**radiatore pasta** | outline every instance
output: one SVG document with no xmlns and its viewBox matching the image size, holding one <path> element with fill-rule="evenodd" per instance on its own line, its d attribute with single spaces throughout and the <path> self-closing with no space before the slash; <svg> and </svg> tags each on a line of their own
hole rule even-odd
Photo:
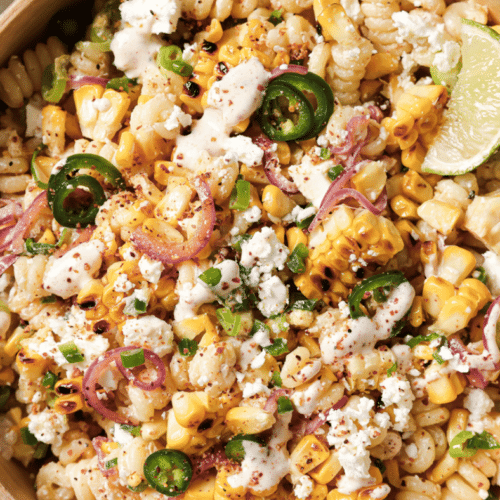
<svg viewBox="0 0 500 500">
<path fill-rule="evenodd" d="M 54 36 L 18 57 L 14 55 L 0 72 L 0 98 L 7 104 L 0 121 L 0 454 L 36 472 L 35 493 L 37 500 L 97 500 L 181 498 L 185 500 L 492 500 L 498 496 L 500 453 L 497 323 L 500 316 L 499 241 L 500 158 L 498 153 L 460 176 L 433 173 L 423 165 L 443 130 L 470 58 L 464 24 L 489 35 L 495 55 L 498 12 L 475 1 L 281 0 L 218 1 L 98 0 L 84 38 L 71 47 Z"/>
</svg>

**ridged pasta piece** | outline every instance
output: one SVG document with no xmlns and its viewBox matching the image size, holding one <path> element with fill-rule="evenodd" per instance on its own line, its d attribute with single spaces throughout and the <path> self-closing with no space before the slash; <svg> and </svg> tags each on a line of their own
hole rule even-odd
<svg viewBox="0 0 500 500">
<path fill-rule="evenodd" d="M 398 41 L 399 35 L 392 19 L 393 14 L 400 11 L 400 0 L 361 0 L 361 10 L 365 16 L 364 21 L 364 27 L 360 28 L 363 33 L 373 44 L 379 52 L 389 52 L 395 55 L 400 55 L 404 52 L 408 52 L 411 46 L 406 42 L 402 43 Z"/>
<path fill-rule="evenodd" d="M 24 99 L 28 98 L 41 89 L 41 84 L 43 72 L 46 67 L 54 62 L 55 58 L 67 53 L 65 47 L 59 39 L 55 36 L 48 38 L 46 44 L 38 43 L 34 50 L 29 49 L 24 52 L 22 59 L 17 56 L 12 56 L 7 67 L 0 70 L 0 97 L 10 108 L 18 108 L 24 105 Z"/>
</svg>

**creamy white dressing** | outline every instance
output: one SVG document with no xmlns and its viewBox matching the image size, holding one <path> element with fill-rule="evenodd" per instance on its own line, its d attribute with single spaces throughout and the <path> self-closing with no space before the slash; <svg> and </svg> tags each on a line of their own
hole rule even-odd
<svg viewBox="0 0 500 500">
<path fill-rule="evenodd" d="M 255 442 L 247 441 L 243 441 L 243 445 L 245 452 L 245 457 L 241 464 L 241 471 L 228 477 L 227 481 L 230 486 L 234 488 L 242 487 L 250 487 L 255 491 L 259 492 L 267 490 L 277 485 L 290 471 L 289 455 L 286 446 L 287 441 L 292 437 L 292 433 L 288 429 L 292 415 L 292 411 L 278 416 L 277 421 L 273 428 L 272 434 L 269 442 L 268 449 Z"/>
<path fill-rule="evenodd" d="M 208 106 L 205 110 L 203 115 L 193 128 L 191 134 L 178 137 L 176 142 L 177 146 L 173 160 L 178 164 L 191 170 L 196 170 L 198 159 L 202 150 L 206 151 L 215 158 L 229 153 L 232 158 L 236 155 L 246 158 L 252 158 L 256 163 L 262 159 L 262 151 L 257 146 L 253 145 L 250 138 L 244 137 L 231 138 L 230 134 L 234 126 L 251 116 L 260 105 L 264 89 L 269 78 L 269 74 L 257 58 L 253 58 L 233 68 L 224 76 L 220 82 L 214 84 L 208 94 Z M 232 147 L 237 140 L 237 148 Z"/>
<path fill-rule="evenodd" d="M 60 258 L 56 259 L 44 275 L 43 282 L 43 288 L 49 292 L 65 299 L 77 294 L 93 277 L 102 265 L 102 253 L 105 249 L 105 244 L 98 240 L 91 240 L 91 241 L 80 244 Z"/>
<path fill-rule="evenodd" d="M 336 323 L 322 333 L 320 343 L 322 358 L 325 364 L 336 365 L 344 358 L 355 353 L 367 353 L 372 351 L 378 341 L 389 338 L 393 327 L 406 313 L 411 306 L 415 293 L 414 289 L 408 282 L 404 282 L 391 292 L 386 302 L 379 306 L 373 318 L 365 316 L 355 319 L 349 318 L 342 322 Z"/>
</svg>

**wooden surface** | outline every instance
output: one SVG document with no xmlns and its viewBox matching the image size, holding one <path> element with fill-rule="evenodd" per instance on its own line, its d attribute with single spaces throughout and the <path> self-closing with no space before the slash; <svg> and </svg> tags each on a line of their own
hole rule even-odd
<svg viewBox="0 0 500 500">
<path fill-rule="evenodd" d="M 6 461 L 0 457 L 0 500 L 36 500 L 36 498 L 33 487 L 35 480 L 34 474 L 31 475 L 19 465 Z"/>
<path fill-rule="evenodd" d="M 10 5 L 0 17 L 0 67 L 4 65 L 10 55 L 18 53 L 29 45 L 31 41 L 40 35 L 53 14 L 63 7 L 72 3 L 72 0 L 16 0 Z M 89 9 L 92 5 L 93 1 L 89 0 Z"/>
</svg>

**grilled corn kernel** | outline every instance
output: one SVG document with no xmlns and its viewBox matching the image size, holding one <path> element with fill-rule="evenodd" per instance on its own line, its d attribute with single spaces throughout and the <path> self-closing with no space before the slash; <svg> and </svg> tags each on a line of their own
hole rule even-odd
<svg viewBox="0 0 500 500">
<path fill-rule="evenodd" d="M 275 424 L 276 420 L 272 414 L 259 408 L 249 407 L 236 407 L 230 409 L 226 415 L 225 423 L 234 434 L 240 433 L 249 434 L 256 434 L 271 428 Z"/>
<path fill-rule="evenodd" d="M 309 474 L 317 483 L 326 485 L 336 477 L 338 473 L 343 469 L 339 461 L 337 453 L 333 451 L 330 451 L 329 457 L 322 463 L 309 472 Z"/>
<path fill-rule="evenodd" d="M 431 276 L 425 281 L 422 294 L 423 302 L 423 308 L 425 312 L 435 318 L 438 316 L 447 300 L 451 299 L 455 294 L 455 288 L 451 283 L 444 279 L 433 276 Z"/>
<path fill-rule="evenodd" d="M 291 454 L 290 459 L 292 470 L 296 470 L 301 474 L 307 474 L 319 465 L 326 461 L 330 457 L 330 453 L 327 447 L 313 435 L 308 435 L 301 439 Z"/>
<path fill-rule="evenodd" d="M 296 205 L 296 204 L 291 198 L 286 195 L 277 187 L 273 185 L 269 185 L 264 188 L 262 196 L 262 201 L 264 209 L 273 216 L 276 217 L 281 218 L 290 213 Z"/>
<path fill-rule="evenodd" d="M 398 68 L 399 62 L 397 57 L 386 52 L 380 52 L 372 55 L 370 61 L 366 67 L 364 77 L 365 80 L 374 80 L 386 75 L 394 72 Z"/>
<path fill-rule="evenodd" d="M 463 392 L 466 386 L 467 381 L 465 377 L 462 373 L 454 372 L 456 373 L 449 374 L 431 382 L 427 386 L 427 392 L 431 403 L 438 404 L 446 404 L 455 401 L 459 394 Z"/>
<path fill-rule="evenodd" d="M 433 198 L 433 189 L 418 173 L 412 170 L 410 170 L 404 174 L 402 184 L 402 190 L 404 195 L 418 203 L 422 203 Z"/>
<path fill-rule="evenodd" d="M 390 201 L 390 205 L 392 209 L 399 217 L 412 220 L 418 220 L 419 217 L 417 213 L 418 205 L 413 201 L 401 195 L 397 195 Z"/>
<path fill-rule="evenodd" d="M 468 276 L 472 273 L 476 265 L 476 260 L 472 252 L 460 247 L 453 245 L 451 245 L 446 247 L 442 254 L 437 276 L 443 278 L 450 282 L 454 285 L 458 285 Z"/>
<path fill-rule="evenodd" d="M 463 219 L 464 215 L 461 209 L 453 205 L 435 199 L 431 199 L 423 203 L 417 210 L 418 216 L 438 231 L 444 235 L 449 235 L 452 231 Z"/>
</svg>

